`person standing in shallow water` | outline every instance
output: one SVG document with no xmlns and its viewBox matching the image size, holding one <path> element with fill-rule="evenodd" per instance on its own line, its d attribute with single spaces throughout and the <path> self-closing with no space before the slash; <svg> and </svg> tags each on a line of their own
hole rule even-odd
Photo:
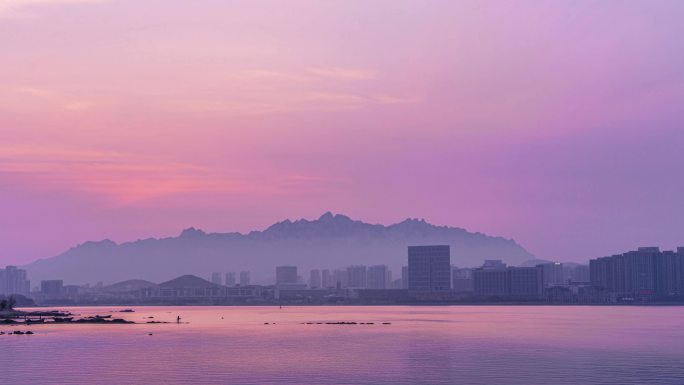
<svg viewBox="0 0 684 385">
<path fill-rule="evenodd" d="M 180 323 L 181 318 L 179 314 L 177 317 L 177 324 L 181 324 Z"/>
</svg>

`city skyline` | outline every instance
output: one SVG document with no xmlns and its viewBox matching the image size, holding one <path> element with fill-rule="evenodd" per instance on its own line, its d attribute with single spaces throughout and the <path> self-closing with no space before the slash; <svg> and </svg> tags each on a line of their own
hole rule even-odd
<svg viewBox="0 0 684 385">
<path fill-rule="evenodd" d="M 341 305 L 373 304 L 377 305 L 406 304 L 513 303 L 586 304 L 681 303 L 684 299 L 684 246 L 671 251 L 653 247 L 641 247 L 636 250 L 591 260 L 585 265 L 538 261 L 532 265 L 510 266 L 500 260 L 485 260 L 479 267 L 463 268 L 451 264 L 449 245 L 414 245 L 407 247 L 407 264 L 401 267 L 401 275 L 395 279 L 387 265 L 349 265 L 345 268 L 312 268 L 308 282 L 302 270 L 293 264 L 272 266 L 275 275 L 264 282 L 249 282 L 250 271 L 240 271 L 240 283 L 234 281 L 235 272 L 226 272 L 224 281 L 221 273 L 215 271 L 205 278 L 190 274 L 184 274 L 157 284 L 145 279 L 129 279 L 119 282 L 75 285 L 60 279 L 43 280 L 31 286 L 30 278 L 25 270 L 10 266 L 0 270 L 0 297 L 14 297 L 23 302 L 34 301 L 40 305 L 51 304 L 159 304 L 171 300 L 176 305 L 206 304 L 226 305 L 283 303 L 309 305 L 323 305 L 333 303 Z"/>
<path fill-rule="evenodd" d="M 684 220 L 678 192 L 682 190 L 682 101 L 684 94 L 680 40 L 684 7 L 679 1 L 637 2 L 517 2 L 379 1 L 372 4 L 264 1 L 206 2 L 102 0 L 13 0 L 0 6 L 1 46 L 4 54 L 0 76 L 0 133 L 0 193 L 0 262 L 19 264 L 54 255 L 87 240 L 111 239 L 121 242 L 147 237 L 166 237 L 192 225 L 210 232 L 259 230 L 278 220 L 314 216 L 331 209 L 374 223 L 393 223 L 409 217 L 515 239 L 537 257 L 567 260 L 599 256 L 648 244 L 677 247 Z"/>
</svg>

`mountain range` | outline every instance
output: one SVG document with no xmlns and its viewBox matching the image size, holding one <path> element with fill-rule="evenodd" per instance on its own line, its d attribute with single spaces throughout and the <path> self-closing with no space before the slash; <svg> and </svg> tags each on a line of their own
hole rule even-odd
<svg viewBox="0 0 684 385">
<path fill-rule="evenodd" d="M 39 260 L 24 266 L 34 283 L 46 279 L 63 279 L 67 285 L 101 282 L 107 284 L 130 279 L 137 279 L 159 282 L 187 274 L 209 277 L 212 272 L 251 271 L 252 283 L 273 283 L 276 265 L 295 265 L 299 267 L 299 274 L 308 278 L 308 270 L 314 268 L 340 268 L 355 264 L 385 264 L 393 271 L 395 279 L 400 275 L 402 266 L 407 264 L 407 245 L 450 244 L 452 264 L 463 267 L 480 266 L 484 259 L 501 259 L 507 263 L 517 265 L 534 257 L 513 240 L 469 232 L 461 228 L 433 225 L 421 219 L 408 219 L 392 225 L 371 224 L 327 212 L 317 219 L 283 220 L 262 231 L 254 231 L 247 233 L 208 233 L 192 227 L 186 229 L 177 237 L 145 239 L 118 244 L 110 240 L 83 243 L 57 256 Z"/>
</svg>

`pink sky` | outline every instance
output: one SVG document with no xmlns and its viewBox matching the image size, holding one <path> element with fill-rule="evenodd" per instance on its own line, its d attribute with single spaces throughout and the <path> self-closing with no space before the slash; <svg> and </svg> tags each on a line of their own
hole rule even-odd
<svg viewBox="0 0 684 385">
<path fill-rule="evenodd" d="M 684 244 L 684 23 L 684 4 L 680 1 L 265 1 L 9 0 L 0 3 L 0 263 L 23 263 L 59 253 L 82 241 L 108 238 L 118 241 L 177 234 L 189 225 L 216 232 L 257 230 L 284 218 L 316 217 L 329 210 L 373 223 L 392 223 L 411 217 L 515 239 L 538 257 L 555 260 L 584 260 L 645 245 L 669 248 Z"/>
</svg>

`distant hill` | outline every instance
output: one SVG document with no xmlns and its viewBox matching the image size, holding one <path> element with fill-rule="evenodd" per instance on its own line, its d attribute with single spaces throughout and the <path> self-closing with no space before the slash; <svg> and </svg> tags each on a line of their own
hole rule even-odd
<svg viewBox="0 0 684 385">
<path fill-rule="evenodd" d="M 447 244 L 451 246 L 452 264 L 462 267 L 480 266 L 484 259 L 501 259 L 512 266 L 535 258 L 513 240 L 469 232 L 461 228 L 431 225 L 423 220 L 411 219 L 392 225 L 370 224 L 355 220 L 343 215 L 334 215 L 329 212 L 314 220 L 286 220 L 275 224 L 262 231 L 254 231 L 247 234 L 235 233 L 207 233 L 195 228 L 184 229 L 178 237 L 157 239 L 153 238 L 118 244 L 108 240 L 83 243 L 55 257 L 39 260 L 26 266 L 30 279 L 36 282 L 45 279 L 61 279 L 70 284 L 94 283 L 102 280 L 106 284 L 134 278 L 160 282 L 189 273 L 208 278 L 213 271 L 220 272 L 250 270 L 253 283 L 272 282 L 276 265 L 291 264 L 298 266 L 300 275 L 308 278 L 308 270 L 314 268 L 337 268 L 355 264 L 386 264 L 399 277 L 402 265 L 407 265 L 407 245 Z"/>
<path fill-rule="evenodd" d="M 546 264 L 553 263 L 553 261 L 551 261 L 540 259 L 533 259 L 531 260 L 527 260 L 518 265 L 521 267 L 534 267 L 540 264 Z"/>
<path fill-rule="evenodd" d="M 221 287 L 218 285 L 193 275 L 183 275 L 183 276 L 161 283 L 157 286 L 169 288 L 196 288 L 217 287 Z"/>
<path fill-rule="evenodd" d="M 121 293 L 130 292 L 138 290 L 145 288 L 157 286 L 152 282 L 144 280 L 136 279 L 119 282 L 105 287 L 104 286 L 103 291 L 114 293 Z"/>
<path fill-rule="evenodd" d="M 552 261 L 540 259 L 534 259 L 532 260 L 524 261 L 524 262 L 518 265 L 518 266 L 523 267 L 534 267 L 541 264 L 546 264 L 555 263 L 559 261 Z M 573 268 L 582 265 L 587 265 L 587 263 L 581 264 L 583 263 L 571 262 L 559 262 L 565 267 L 571 267 Z"/>
</svg>

